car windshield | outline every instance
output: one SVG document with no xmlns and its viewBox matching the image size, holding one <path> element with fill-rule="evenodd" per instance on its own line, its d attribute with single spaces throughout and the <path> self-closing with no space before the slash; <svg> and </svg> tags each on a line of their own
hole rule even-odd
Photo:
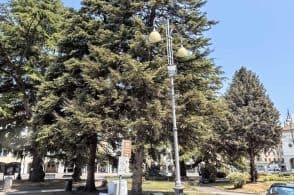
<svg viewBox="0 0 294 195">
<path fill-rule="evenodd" d="M 283 186 L 274 186 L 276 187 L 271 187 L 271 189 L 269 191 L 269 195 L 294 195 L 294 188 Z"/>
</svg>

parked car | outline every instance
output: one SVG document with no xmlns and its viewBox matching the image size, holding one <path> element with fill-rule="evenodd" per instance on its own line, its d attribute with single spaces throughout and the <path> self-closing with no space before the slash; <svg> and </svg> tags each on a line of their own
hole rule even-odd
<svg viewBox="0 0 294 195">
<path fill-rule="evenodd" d="M 286 183 L 276 183 L 272 184 L 270 188 L 268 190 L 266 195 L 294 195 L 294 184 Z"/>
</svg>

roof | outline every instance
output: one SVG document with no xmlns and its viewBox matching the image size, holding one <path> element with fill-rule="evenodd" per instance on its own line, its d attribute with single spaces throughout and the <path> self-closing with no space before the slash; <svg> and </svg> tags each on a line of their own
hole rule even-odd
<svg viewBox="0 0 294 195">
<path fill-rule="evenodd" d="M 287 187 L 294 188 L 294 183 L 275 183 L 270 186 L 272 187 Z"/>
<path fill-rule="evenodd" d="M 288 131 L 293 130 L 294 132 L 294 124 L 293 126 L 291 125 L 292 126 L 288 125 L 286 127 L 285 125 L 282 129 L 282 131 Z"/>
</svg>

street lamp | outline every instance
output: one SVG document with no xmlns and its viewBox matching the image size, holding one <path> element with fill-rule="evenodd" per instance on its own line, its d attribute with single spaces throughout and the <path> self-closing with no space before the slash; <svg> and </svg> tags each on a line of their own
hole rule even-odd
<svg viewBox="0 0 294 195">
<path fill-rule="evenodd" d="M 173 51 L 172 46 L 172 38 L 170 26 L 169 19 L 167 19 L 166 26 L 166 34 L 167 50 L 168 70 L 168 74 L 170 78 L 171 98 L 172 108 L 173 130 L 174 145 L 175 159 L 176 171 L 175 169 L 176 174 L 176 178 L 174 190 L 176 195 L 183 195 L 183 189 L 184 189 L 182 184 L 180 174 L 179 155 L 178 140 L 178 136 L 176 120 L 176 106 L 175 101 L 174 82 L 174 78 L 176 75 L 176 65 L 174 65 Z M 161 37 L 157 30 L 154 28 L 153 32 L 150 33 L 149 38 L 149 42 L 154 43 L 160 42 L 161 41 Z M 179 57 L 187 57 L 188 53 L 187 49 L 182 46 L 181 44 L 181 48 L 177 51 L 176 55 Z"/>
</svg>

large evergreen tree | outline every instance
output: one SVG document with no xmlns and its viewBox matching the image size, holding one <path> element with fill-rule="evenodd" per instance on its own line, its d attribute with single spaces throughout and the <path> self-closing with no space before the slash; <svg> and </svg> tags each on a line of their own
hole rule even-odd
<svg viewBox="0 0 294 195">
<path fill-rule="evenodd" d="M 114 141 L 118 133 L 122 133 L 122 129 L 119 125 L 120 121 L 118 117 L 119 112 L 114 101 L 117 100 L 115 88 L 118 86 L 118 82 L 112 82 L 116 77 L 111 70 L 111 63 L 115 64 L 119 57 L 118 55 L 108 56 L 109 50 L 95 46 L 94 43 L 99 38 L 95 34 L 100 23 L 82 12 L 71 12 L 67 17 L 68 22 L 62 34 L 66 35 L 61 40 L 59 46 L 59 51 L 60 55 L 56 63 L 51 64 L 47 71 L 45 80 L 39 88 L 38 101 L 35 111 L 35 115 L 33 119 L 33 123 L 39 130 L 37 136 L 40 149 L 52 151 L 60 155 L 65 159 L 72 154 L 74 156 L 81 156 L 75 159 L 86 156 L 87 163 L 83 162 L 78 162 L 81 164 L 87 164 L 87 177 L 85 191 L 95 191 L 95 181 L 94 174 L 96 170 L 95 166 L 96 154 L 98 140 L 108 142 L 107 138 L 111 137 Z M 110 127 L 113 131 L 107 131 Z"/>
<path fill-rule="evenodd" d="M 91 0 L 83 0 L 81 11 L 69 19 L 64 32 L 66 36 L 60 43 L 59 51 L 61 55 L 58 63 L 52 66 L 52 74 L 48 74 L 47 81 L 40 89 L 40 101 L 37 107 L 35 121 L 40 130 L 38 136 L 40 140 L 49 140 L 59 133 L 63 134 L 80 136 L 89 145 L 88 174 L 86 190 L 94 190 L 94 167 L 96 150 L 97 136 L 107 140 L 123 136 L 132 140 L 134 151 L 132 191 L 136 194 L 142 193 L 142 179 L 143 173 L 142 166 L 144 158 L 144 144 L 155 144 L 172 137 L 170 100 L 169 93 L 169 86 L 166 63 L 166 43 L 154 45 L 148 42 L 147 36 L 155 27 L 164 34 L 164 24 L 168 15 L 173 23 L 175 48 L 180 48 L 181 41 L 194 53 L 189 58 L 184 60 L 176 59 L 179 73 L 175 80 L 178 99 L 177 105 L 180 143 L 184 151 L 192 151 L 206 139 L 213 130 L 210 119 L 216 106 L 216 92 L 219 88 L 221 83 L 219 68 L 215 66 L 211 60 L 207 59 L 209 39 L 203 37 L 203 32 L 209 29 L 214 22 L 207 19 L 200 9 L 204 1 L 177 1 L 172 6 L 168 0 L 156 1 L 135 1 L 117 0 L 113 1 Z"/>
<path fill-rule="evenodd" d="M 226 135 L 229 135 L 226 140 L 231 144 L 233 139 L 235 144 L 230 145 L 235 147 L 234 149 L 235 153 L 239 155 L 245 154 L 250 160 L 250 173 L 252 182 L 256 182 L 255 158 L 262 150 L 270 148 L 280 143 L 281 135 L 281 129 L 279 123 L 279 114 L 274 105 L 267 94 L 265 89 L 255 74 L 243 67 L 235 73 L 231 86 L 225 96 L 231 114 L 230 123 L 230 129 Z"/>
<path fill-rule="evenodd" d="M 1 4 L 0 29 L 0 100 L 0 119 L 1 133 L 11 135 L 15 135 L 26 128 L 32 130 L 28 122 L 32 116 L 32 107 L 36 102 L 36 97 L 37 85 L 42 81 L 45 70 L 48 65 L 52 60 L 52 56 L 56 47 L 56 40 L 58 37 L 59 28 L 62 20 L 63 7 L 59 0 L 11 0 L 5 4 Z M 31 153 L 33 156 L 33 171 L 30 177 L 32 181 L 38 181 L 42 180 L 42 173 L 41 159 L 34 147 L 34 140 L 31 149 Z"/>
</svg>

